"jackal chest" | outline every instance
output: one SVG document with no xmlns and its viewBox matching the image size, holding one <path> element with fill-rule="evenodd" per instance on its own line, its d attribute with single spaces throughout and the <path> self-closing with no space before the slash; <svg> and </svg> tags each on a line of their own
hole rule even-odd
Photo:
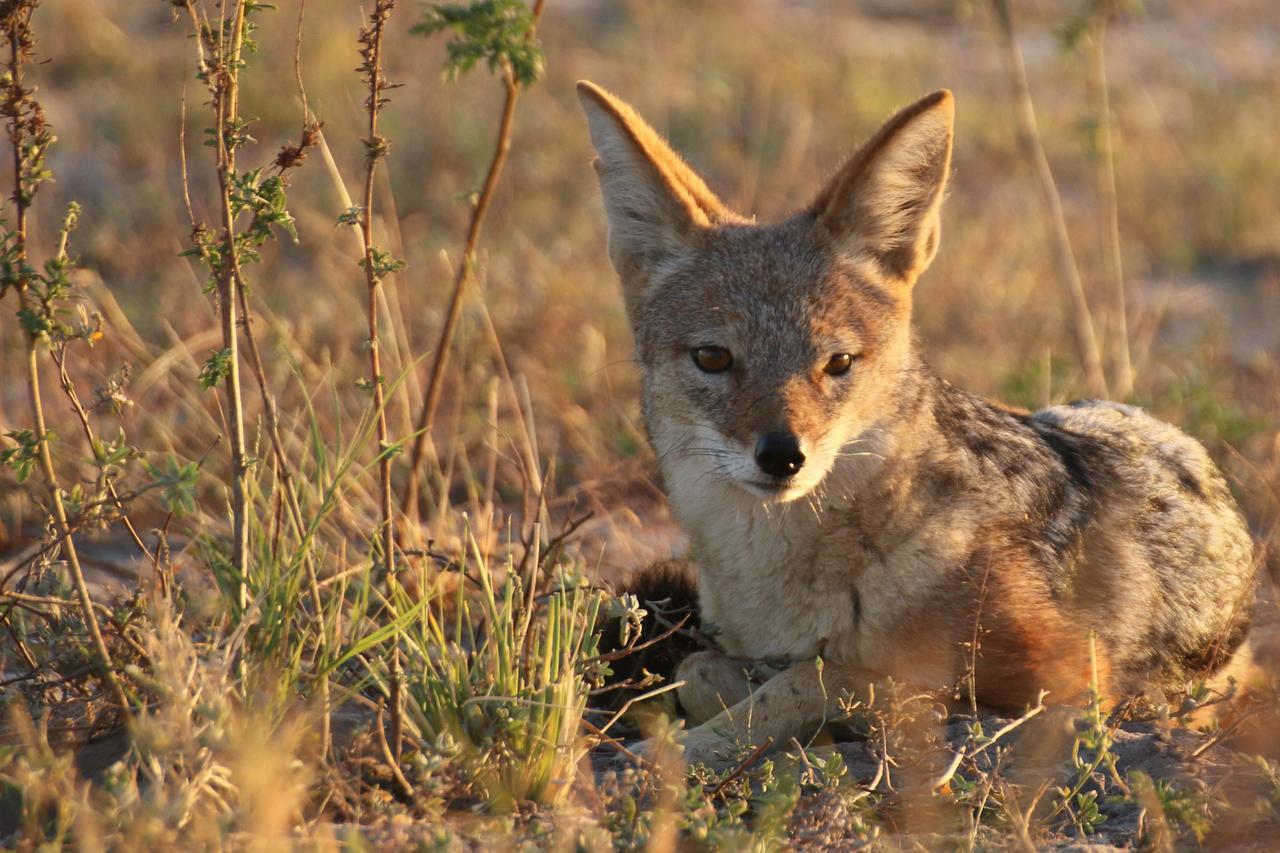
<svg viewBox="0 0 1280 853">
<path fill-rule="evenodd" d="M 830 648 L 848 648 L 857 629 L 856 578 L 858 555 L 848 555 L 839 567 L 817 558 L 822 535 L 820 523 L 800 506 L 766 512 L 759 507 L 733 513 L 721 506 L 719 512 L 697 513 L 686 521 L 699 569 L 699 592 L 703 620 L 717 631 L 716 638 L 726 652 L 755 659 L 772 658 L 802 660 L 828 653 Z"/>
</svg>

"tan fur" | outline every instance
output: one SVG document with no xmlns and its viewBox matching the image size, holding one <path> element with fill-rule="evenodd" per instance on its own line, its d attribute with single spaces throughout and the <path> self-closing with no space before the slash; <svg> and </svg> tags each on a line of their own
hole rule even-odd
<svg viewBox="0 0 1280 853">
<path fill-rule="evenodd" d="M 836 715 L 835 699 L 885 677 L 943 690 L 973 679 L 980 703 L 1015 710 L 1050 690 L 1050 701 L 1076 702 L 1094 682 L 1111 695 L 1169 688 L 1217 671 L 1240 646 L 1248 628 L 1255 566 L 1248 532 L 1219 472 L 1196 441 L 1131 407 L 1091 400 L 1029 414 L 997 406 L 953 387 L 927 370 L 911 329 L 911 291 L 939 248 L 940 212 L 951 162 L 954 103 L 949 92 L 936 92 L 894 115 L 802 211 L 779 223 L 757 225 L 728 210 L 635 112 L 600 88 L 580 83 L 610 226 L 610 252 L 623 285 L 643 375 L 644 418 L 675 514 L 688 534 L 698 569 L 699 606 L 724 653 L 695 654 L 682 667 L 681 701 L 695 719 L 715 714 L 687 734 L 690 760 L 721 761 L 734 741 L 789 743 Z M 770 433 L 789 436 L 802 463 L 787 474 L 770 473 L 758 446 Z M 733 354 L 725 371 L 702 373 L 690 354 L 711 345 Z M 840 353 L 855 356 L 851 370 L 833 375 L 827 366 Z"/>
</svg>

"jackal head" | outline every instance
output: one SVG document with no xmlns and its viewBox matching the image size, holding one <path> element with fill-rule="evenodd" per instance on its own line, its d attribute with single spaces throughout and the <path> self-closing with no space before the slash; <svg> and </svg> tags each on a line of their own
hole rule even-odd
<svg viewBox="0 0 1280 853">
<path fill-rule="evenodd" d="M 593 84 L 584 81 L 577 87 L 588 121 L 609 224 L 609 253 L 621 280 L 643 374 L 645 422 L 667 477 L 725 480 L 766 501 L 791 501 L 816 489 L 841 458 L 875 453 L 877 426 L 893 416 L 914 379 L 910 325 L 911 289 L 938 248 L 939 216 L 952 148 L 953 100 L 949 91 L 938 91 L 899 112 L 850 158 L 807 207 L 776 224 L 759 224 L 730 210 L 631 107 Z"/>
</svg>

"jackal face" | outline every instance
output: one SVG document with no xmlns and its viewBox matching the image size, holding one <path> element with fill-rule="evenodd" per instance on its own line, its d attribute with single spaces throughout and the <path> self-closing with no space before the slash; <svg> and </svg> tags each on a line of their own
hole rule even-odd
<svg viewBox="0 0 1280 853">
<path fill-rule="evenodd" d="M 940 206 L 950 161 L 953 109 L 951 94 L 938 91 L 897 114 L 847 162 L 810 205 L 779 224 L 759 225 L 731 211 L 629 106 L 585 81 L 578 89 L 588 121 L 609 222 L 609 255 L 620 277 L 644 375 L 644 419 L 668 479 L 725 481 L 764 501 L 790 501 L 814 491 L 843 457 L 875 456 L 877 425 L 892 417 L 914 376 L 910 340 L 910 292 L 936 250 Z"/>
</svg>

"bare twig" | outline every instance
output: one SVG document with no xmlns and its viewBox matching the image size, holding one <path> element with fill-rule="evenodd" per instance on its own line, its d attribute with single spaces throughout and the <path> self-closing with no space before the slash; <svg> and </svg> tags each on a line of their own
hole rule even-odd
<svg viewBox="0 0 1280 853">
<path fill-rule="evenodd" d="M 401 500 L 402 513 L 409 518 L 416 516 L 421 464 L 428 436 L 433 430 L 452 342 L 461 316 L 462 298 L 466 286 L 472 275 L 483 223 L 510 150 L 514 115 L 521 88 L 511 71 L 506 69 L 504 82 L 506 91 L 494 148 L 480 193 L 473 208 L 459 264 L 455 276 L 445 317 L 435 349 L 426 392 L 417 421 L 410 455 L 409 472 Z M 532 11 L 533 26 L 528 33 L 532 38 L 543 11 L 545 0 L 536 0 Z"/>
<path fill-rule="evenodd" d="M 79 422 L 82 430 L 91 448 L 96 445 L 96 438 L 86 411 L 80 401 L 73 382 L 67 370 L 64 345 L 52 349 L 52 355 L 59 372 L 59 383 Z M 134 543 L 146 557 L 150 558 L 150 551 L 142 541 L 134 526 L 128 516 L 125 504 L 115 487 L 114 482 L 107 476 L 104 486 L 107 492 L 121 513 L 120 520 Z M 60 254 L 65 255 L 65 239 Z"/>
<path fill-rule="evenodd" d="M 367 294 L 370 372 L 379 456 L 379 539 L 386 567 L 388 587 L 394 587 L 396 580 L 391 474 L 391 448 L 387 424 L 384 379 L 382 374 L 378 320 L 378 304 L 384 265 L 373 242 L 372 223 L 373 192 L 377 165 L 388 153 L 389 141 L 378 133 L 378 121 L 381 107 L 386 103 L 385 92 L 390 86 L 382 71 L 383 36 L 386 23 L 395 5 L 395 0 L 377 0 L 359 39 L 362 62 L 360 67 L 369 91 L 365 106 L 368 117 L 368 134 L 364 141 L 366 156 L 363 203 L 359 216 Z M 399 648 L 394 646 L 391 653 L 389 684 L 391 708 L 391 739 L 393 756 L 398 760 L 402 741 L 401 687 Z"/>
<path fill-rule="evenodd" d="M 991 0 L 999 35 L 1009 68 L 1018 125 L 1019 140 L 1034 171 L 1049 222 L 1054 263 L 1059 283 L 1069 300 L 1072 308 L 1072 322 L 1077 352 L 1084 370 L 1090 394 L 1107 396 L 1107 386 L 1091 314 L 1083 285 L 1076 264 L 1064 213 L 1054 177 L 1039 134 L 1035 111 L 1022 54 L 1017 42 L 1010 0 Z"/>
<path fill-rule="evenodd" d="M 27 214 L 40 178 L 33 172 L 53 138 L 45 124 L 43 110 L 24 86 L 23 72 L 35 48 L 29 22 L 39 0 L 4 4 L 3 35 L 10 49 L 1 95 L 12 151 L 15 187 L 13 197 L 16 213 L 11 247 L 18 276 L 13 283 L 23 311 L 38 310 L 29 288 L 31 284 L 27 254 Z M 50 449 L 40 386 L 36 331 L 28 330 L 26 341 L 27 389 L 40 468 L 46 484 L 57 530 L 65 541 L 64 546 L 82 616 L 91 636 L 92 644 L 108 688 L 123 714 L 129 715 L 128 698 L 115 672 L 109 651 L 97 620 L 77 552 Z"/>
<path fill-rule="evenodd" d="M 1110 8 L 1100 10 L 1096 19 L 1092 53 L 1094 82 L 1099 102 L 1098 131 L 1099 157 L 1099 183 L 1102 206 L 1106 214 L 1108 266 L 1112 281 L 1117 327 L 1115 336 L 1116 358 L 1113 391 L 1117 398 L 1124 399 L 1132 393 L 1134 380 L 1129 343 L 1126 293 L 1121 244 L 1111 107 L 1105 48 L 1106 32 Z"/>
<path fill-rule="evenodd" d="M 708 798 L 713 798 L 718 795 L 730 784 L 738 778 L 773 745 L 773 738 L 769 737 L 749 754 L 728 774 L 707 793 Z"/>
<path fill-rule="evenodd" d="M 411 801 L 415 795 L 414 789 L 402 772 L 388 742 L 384 726 L 384 704 L 379 702 L 377 710 L 377 719 L 374 727 L 377 734 L 377 738 L 385 761 L 393 777 L 401 789 L 402 794 Z"/>
<path fill-rule="evenodd" d="M 278 406 L 269 384 L 264 363 L 253 328 L 253 318 L 247 298 L 247 288 L 237 257 L 229 258 L 234 270 L 236 289 L 249 364 L 262 401 L 268 436 L 283 492 L 285 505 L 301 552 L 301 560 L 317 625 L 316 648 L 318 654 L 324 655 L 323 604 L 306 526 L 302 513 L 294 471 L 282 439 Z M 302 22 L 305 3 L 300 4 L 295 47 L 295 72 L 303 109 L 302 127 L 298 145 L 284 145 L 273 163 L 282 177 L 300 165 L 306 158 L 308 150 L 316 144 L 322 123 L 313 120 L 308 114 L 300 67 Z M 322 755 L 327 755 L 330 744 L 330 720 L 328 675 L 322 674 L 316 686 L 322 711 L 320 736 Z"/>
<path fill-rule="evenodd" d="M 1046 710 L 1043 700 L 1047 691 L 1041 691 L 1036 704 L 1023 715 L 1000 728 L 980 744 L 970 744 L 970 747 L 963 747 L 957 751 L 946 769 L 930 783 L 930 790 L 936 791 L 949 783 L 964 760 L 974 758 L 995 744 L 1003 737 Z"/>
<path fill-rule="evenodd" d="M 196 0 L 186 0 L 184 7 L 191 19 L 199 52 L 198 73 L 209 92 L 215 121 L 214 138 L 222 231 L 219 248 L 220 260 L 213 265 L 223 346 L 228 368 L 224 381 L 230 415 L 229 420 L 232 492 L 232 566 L 239 580 L 237 602 L 242 612 L 248 605 L 248 466 L 240 376 L 237 325 L 238 252 L 231 196 L 236 167 L 237 138 L 242 131 L 238 109 L 239 81 L 246 12 L 244 0 L 235 0 L 229 17 L 225 17 L 226 3 L 220 5 L 216 26 L 196 8 Z M 203 225 L 193 228 L 192 242 L 207 259 L 209 255 Z"/>
<path fill-rule="evenodd" d="M 1233 721 L 1191 752 L 1190 757 L 1194 759 L 1199 757 L 1216 745 L 1224 740 L 1237 730 L 1245 723 L 1263 711 L 1267 709 L 1267 705 L 1260 705 L 1240 715 Z"/>
<path fill-rule="evenodd" d="M 607 733 L 625 714 L 631 707 L 638 703 L 680 688 L 684 686 L 686 682 L 682 680 L 669 683 L 639 695 L 630 699 L 610 717 L 606 724 L 600 727 L 600 733 Z"/>
<path fill-rule="evenodd" d="M 593 724 L 584 718 L 581 722 L 591 735 L 595 736 L 599 742 L 608 745 L 634 762 L 647 768 L 653 768 L 653 763 L 646 758 L 628 749 L 623 742 L 606 734 Z"/>
<path fill-rule="evenodd" d="M 645 642 L 626 646 L 615 651 L 594 656 L 581 661 L 580 665 L 588 665 L 599 662 L 611 662 L 625 657 L 660 643 L 676 633 L 688 622 L 693 614 L 685 614 L 678 624 L 673 625 L 661 634 Z"/>
</svg>

